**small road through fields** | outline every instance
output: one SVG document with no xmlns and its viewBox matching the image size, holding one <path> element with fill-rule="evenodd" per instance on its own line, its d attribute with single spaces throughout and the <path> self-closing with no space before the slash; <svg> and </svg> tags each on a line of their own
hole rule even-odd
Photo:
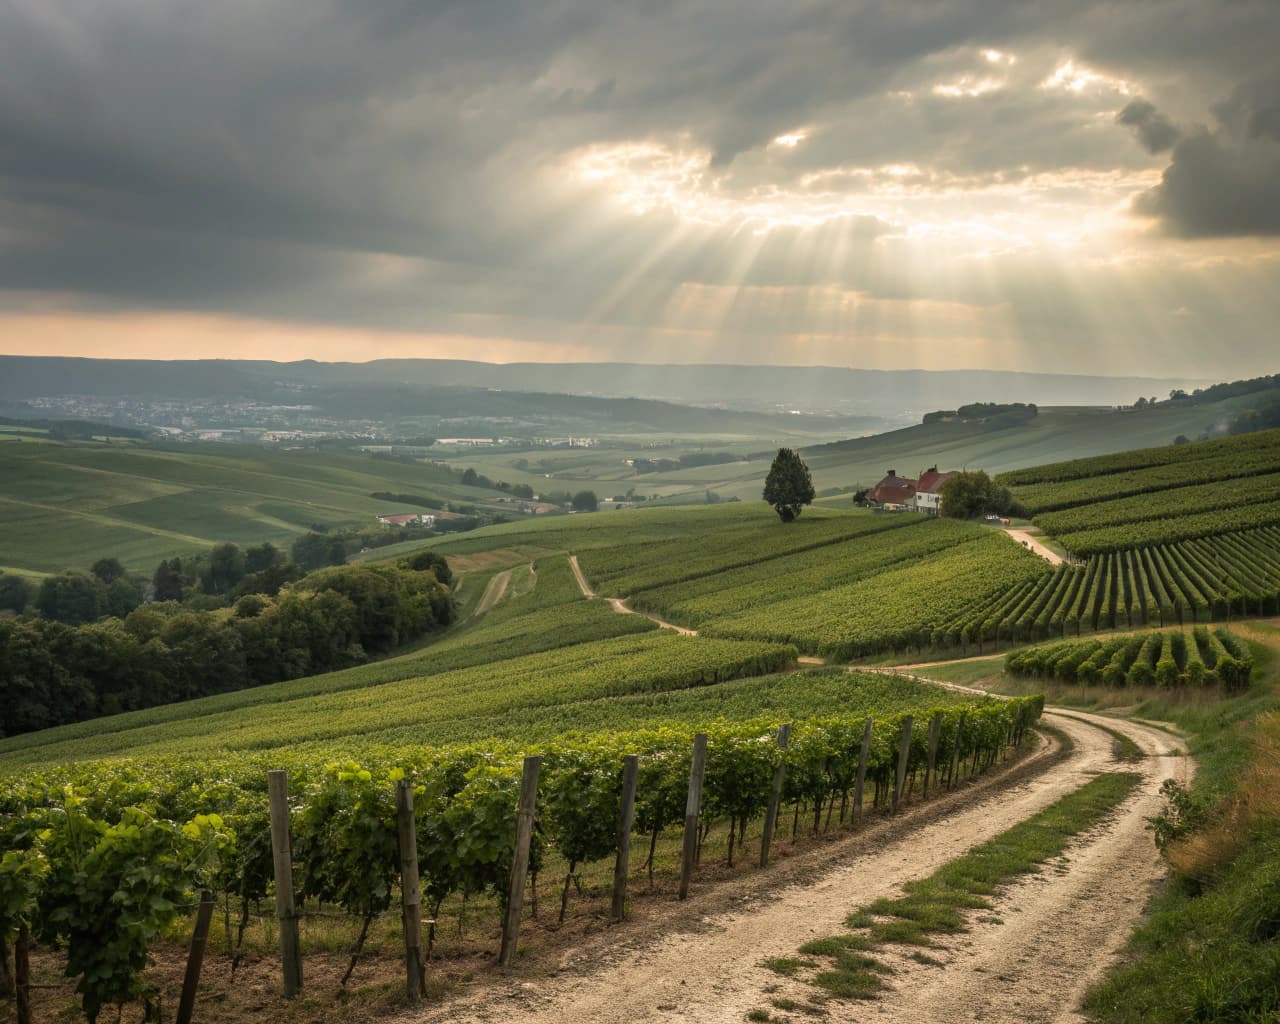
<svg viewBox="0 0 1280 1024">
<path fill-rule="evenodd" d="M 1082 988 L 1106 967 L 1140 915 L 1149 887 L 1162 870 L 1144 821 L 1159 805 L 1158 787 L 1166 777 L 1186 778 L 1192 769 L 1177 740 L 1158 730 L 1128 721 L 1050 709 L 1044 721 L 1070 736 L 1074 749 L 1058 757 L 1057 740 L 1045 741 L 1009 779 L 989 778 L 925 804 L 914 805 L 898 819 L 877 819 L 863 831 L 819 849 L 814 870 L 788 878 L 790 861 L 750 874 L 728 892 L 712 886 L 682 904 L 671 903 L 648 919 L 604 932 L 565 952 L 553 968 L 479 987 L 444 1004 L 404 1015 L 402 1021 L 496 1022 L 516 1019 L 549 1024 L 632 1024 L 643 1021 L 743 1022 L 752 1009 L 769 1009 L 772 997 L 811 995 L 761 965 L 767 958 L 793 956 L 805 941 L 842 933 L 847 913 L 878 898 L 900 895 L 902 882 L 924 876 L 971 848 L 1031 816 L 1101 771 L 1134 770 L 1143 774 L 1143 784 L 1111 820 L 1074 844 L 1062 869 L 1052 866 L 1001 896 L 993 924 L 976 924 L 938 953 L 945 967 L 915 965 L 891 979 L 895 987 L 873 1003 L 831 1003 L 829 1019 L 1071 1021 Z M 1130 765 L 1114 761 L 1114 739 L 1100 725 L 1129 735 L 1149 756 Z"/>
<path fill-rule="evenodd" d="M 636 614 L 649 619 L 663 628 L 668 629 L 683 635 L 697 636 L 696 630 L 680 626 L 662 619 L 656 615 L 645 612 L 639 611 L 629 606 L 625 599 L 605 597 L 603 599 L 617 612 L 621 614 Z M 574 574 L 584 598 L 590 600 L 598 597 L 587 581 L 580 567 L 577 556 L 570 554 L 569 559 Z"/>
<path fill-rule="evenodd" d="M 877 1020 L 915 1024 L 922 1019 L 951 1020 L 1083 1022 L 1078 1008 L 1089 986 L 1100 978 L 1128 938 L 1162 869 L 1146 822 L 1163 806 L 1158 784 L 1166 777 L 1189 782 L 1190 760 L 1173 749 L 1170 737 L 1153 729 L 1109 720 L 1108 724 L 1133 738 L 1148 756 L 1132 766 L 1146 776 L 1138 794 L 1123 805 L 1117 815 L 1070 845 L 1061 864 L 1052 864 L 1005 889 L 994 901 L 994 911 L 979 914 L 969 932 L 948 938 L 928 954 L 944 964 L 941 968 L 924 966 L 900 954 L 889 961 L 895 969 L 891 993 L 882 998 Z M 1054 717 L 1087 722 L 1087 716 L 1062 711 Z"/>
<path fill-rule="evenodd" d="M 1055 566 L 1062 564 L 1065 559 L 1040 542 L 1037 537 L 1023 530 L 1015 529 L 1006 529 L 1005 532 L 1014 540 L 1027 546 L 1035 553 L 1048 561 Z"/>
<path fill-rule="evenodd" d="M 483 615 L 499 602 L 505 594 L 511 579 L 511 570 L 504 570 L 491 577 L 474 612 L 472 617 L 478 617 Z"/>
</svg>

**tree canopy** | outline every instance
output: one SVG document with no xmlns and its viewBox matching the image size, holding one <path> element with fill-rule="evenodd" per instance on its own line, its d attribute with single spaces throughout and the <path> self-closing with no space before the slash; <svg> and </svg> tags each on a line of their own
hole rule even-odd
<svg viewBox="0 0 1280 1024">
<path fill-rule="evenodd" d="M 773 462 L 766 481 L 763 494 L 764 500 L 774 507 L 783 522 L 793 522 L 800 514 L 803 506 L 812 503 L 815 493 L 809 470 L 796 451 L 788 448 L 780 448 Z"/>
<path fill-rule="evenodd" d="M 965 519 L 988 514 L 1005 515 L 1013 509 L 1013 498 L 1008 488 L 995 484 L 985 471 L 953 473 L 942 485 L 940 491 L 942 516 Z"/>
</svg>

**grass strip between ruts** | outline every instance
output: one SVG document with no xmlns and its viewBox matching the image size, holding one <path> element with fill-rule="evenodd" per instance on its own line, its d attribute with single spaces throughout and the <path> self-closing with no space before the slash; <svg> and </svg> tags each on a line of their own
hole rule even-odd
<svg viewBox="0 0 1280 1024">
<path fill-rule="evenodd" d="M 929 947 L 933 935 L 965 931 L 964 911 L 991 910 L 990 898 L 1005 884 L 1063 852 L 1072 838 L 1101 822 L 1132 793 L 1143 777 L 1136 772 L 1104 773 L 1031 817 L 950 862 L 926 878 L 904 884 L 904 897 L 879 900 L 850 914 L 846 921 L 851 933 L 811 941 L 800 948 L 799 957 L 775 959 L 765 964 L 785 977 L 803 978 L 823 991 L 814 1000 L 872 998 L 882 986 L 881 976 L 892 969 L 870 954 L 888 944 Z M 794 1000 L 777 1000 L 773 1006 L 786 1010 L 793 1008 Z M 753 1019 L 770 1020 L 766 1011 Z M 914 958 L 928 962 L 921 954 Z"/>
</svg>

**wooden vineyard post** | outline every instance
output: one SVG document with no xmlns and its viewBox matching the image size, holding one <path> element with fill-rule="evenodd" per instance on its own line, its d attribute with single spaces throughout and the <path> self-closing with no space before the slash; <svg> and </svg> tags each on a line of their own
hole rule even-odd
<svg viewBox="0 0 1280 1024">
<path fill-rule="evenodd" d="M 638 778 L 638 755 L 627 755 L 624 760 L 617 852 L 615 864 L 611 914 L 615 922 L 623 921 L 625 914 L 625 901 L 629 869 L 629 860 Z"/>
<path fill-rule="evenodd" d="M 955 777 L 958 769 L 965 722 L 965 712 L 961 712 L 957 725 L 951 761 L 948 773 L 947 786 L 950 790 L 956 782 Z"/>
<path fill-rule="evenodd" d="M 19 927 L 15 941 L 15 968 L 14 972 L 16 1015 L 17 1024 L 32 1024 L 30 1001 L 30 965 L 29 952 L 30 940 L 28 927 L 24 924 Z"/>
<path fill-rule="evenodd" d="M 862 815 L 864 786 L 869 755 L 870 744 L 872 736 L 873 722 L 872 718 L 868 717 L 865 722 L 863 735 L 860 748 L 857 772 L 854 806 L 855 820 L 860 820 Z"/>
<path fill-rule="evenodd" d="M 425 975 L 421 950 L 422 922 L 420 884 L 419 880 L 413 786 L 409 779 L 401 779 L 396 784 L 397 836 L 400 865 L 403 929 L 404 933 L 407 995 L 412 1002 L 421 999 L 425 986 Z"/>
<path fill-rule="evenodd" d="M 516 824 L 516 841 L 499 957 L 499 966 L 510 967 L 514 961 L 518 942 L 519 928 L 523 910 L 525 882 L 528 870 L 528 864 L 541 760 L 541 756 L 526 756 L 524 761 Z"/>
<path fill-rule="evenodd" d="M 763 827 L 759 864 L 762 868 L 767 866 L 772 839 L 776 828 L 785 777 L 785 752 L 788 746 L 791 727 L 790 723 L 780 725 L 777 737 L 777 746 L 782 755 L 774 771 L 771 785 L 770 796 Z"/>
<path fill-rule="evenodd" d="M 292 873 L 292 859 L 287 774 L 280 770 L 268 771 L 268 786 L 277 918 L 279 923 L 285 997 L 290 1000 L 302 990 L 302 961 Z"/>
<path fill-rule="evenodd" d="M 902 729 L 894 790 L 892 804 L 892 809 L 896 812 L 903 795 L 903 790 L 910 751 L 913 720 L 912 715 L 905 715 L 902 721 Z"/>
<path fill-rule="evenodd" d="M 930 781 L 935 769 L 937 752 L 939 744 L 942 722 L 942 715 L 939 711 L 932 718 L 930 722 L 928 737 L 926 773 L 924 777 L 923 796 L 927 800 L 929 789 Z"/>
<path fill-rule="evenodd" d="M 700 811 L 708 735 L 699 732 L 694 737 L 686 811 L 681 874 L 678 896 L 681 900 L 686 899 L 697 852 L 698 836 L 698 819 Z"/>
<path fill-rule="evenodd" d="M 212 894 L 207 891 L 202 893 L 188 953 L 188 957 L 175 1024 L 191 1024 L 211 919 L 215 905 Z"/>
</svg>

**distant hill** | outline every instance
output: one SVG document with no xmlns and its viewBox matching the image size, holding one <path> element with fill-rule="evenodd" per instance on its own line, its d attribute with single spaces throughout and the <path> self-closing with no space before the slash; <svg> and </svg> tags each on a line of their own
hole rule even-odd
<svg viewBox="0 0 1280 1024">
<path fill-rule="evenodd" d="M 183 398 L 240 395 L 264 398 L 300 388 L 329 391 L 338 388 L 391 387 L 419 391 L 443 388 L 494 388 L 530 392 L 653 399 L 702 406 L 725 405 L 743 409 L 854 414 L 912 420 L 928 411 L 969 402 L 1018 400 L 1042 405 L 1129 404 L 1140 396 L 1165 396 L 1176 387 L 1190 389 L 1207 382 L 1194 380 L 974 370 L 953 371 L 887 370 L 824 367 L 591 363 L 490 363 L 454 360 L 404 359 L 349 363 L 202 360 L 148 361 L 15 356 L 0 356 L 0 399 L 24 400 L 33 396 L 57 394 L 164 395 Z"/>
<path fill-rule="evenodd" d="M 807 447 L 802 451 L 818 490 L 873 485 L 890 468 L 910 477 L 935 464 L 941 469 L 983 469 L 993 473 L 1046 463 L 1172 443 L 1180 435 L 1193 439 L 1203 435 L 1223 433 L 1238 414 L 1280 396 L 1280 388 L 1237 396 L 1204 405 L 1168 401 L 1152 407 L 1119 411 L 1109 408 L 1041 407 L 1036 418 L 1010 423 L 1000 418 L 991 422 L 955 420 L 922 424 L 870 436 Z M 697 488 L 710 489 L 725 497 L 758 498 L 772 456 L 767 452 L 749 461 L 664 476 L 645 477 L 645 482 L 657 485 L 679 479 L 689 482 L 691 494 Z"/>
</svg>

